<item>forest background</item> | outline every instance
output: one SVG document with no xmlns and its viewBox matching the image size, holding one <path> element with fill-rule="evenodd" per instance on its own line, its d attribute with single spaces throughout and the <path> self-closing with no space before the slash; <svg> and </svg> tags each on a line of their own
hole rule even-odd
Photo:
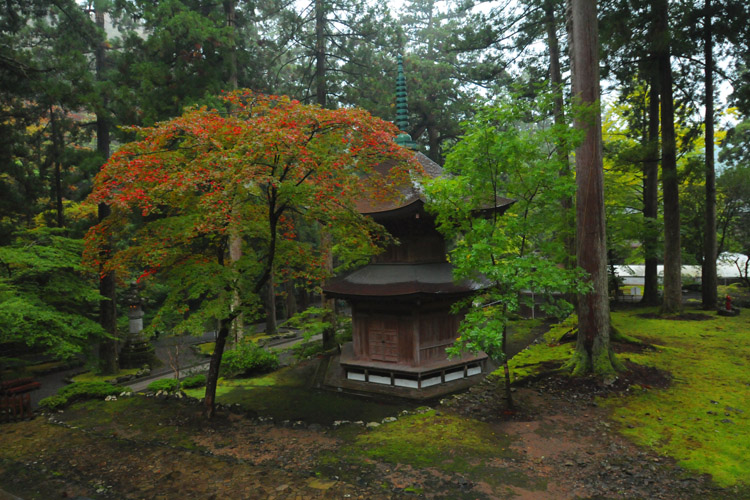
<svg viewBox="0 0 750 500">
<path fill-rule="evenodd" d="M 150 126 L 179 115 L 188 107 L 222 108 L 221 92 L 241 88 L 289 97 L 333 109 L 358 106 L 387 121 L 395 120 L 396 57 L 403 53 L 409 96 L 409 133 L 424 153 L 439 164 L 463 135 L 462 125 L 499 97 L 531 102 L 550 92 L 570 103 L 566 3 L 554 0 L 527 0 L 508 2 L 406 1 L 397 12 L 380 3 L 347 0 L 279 1 L 137 1 L 10 0 L 0 7 L 0 140 L 0 342 L 30 346 L 63 358 L 86 352 L 105 371 L 117 371 L 117 338 L 127 330 L 127 317 L 110 306 L 120 303 L 136 276 L 114 277 L 80 265 L 84 235 L 109 209 L 82 204 L 91 191 L 94 177 L 113 152 L 136 137 L 132 126 Z M 627 0 L 599 2 L 600 68 L 606 91 L 603 124 L 608 264 L 646 263 L 648 273 L 643 302 L 659 303 L 656 264 L 669 261 L 705 265 L 704 306 L 716 307 L 715 268 L 712 279 L 710 265 L 722 251 L 750 254 L 750 29 L 748 4 L 738 0 L 706 1 Z M 276 292 L 286 315 L 293 314 L 307 284 L 290 280 L 277 283 Z M 147 306 L 164 300 L 163 282 L 143 291 Z M 560 104 L 538 122 L 567 121 Z M 715 87 L 727 89 L 726 103 L 713 95 Z"/>
</svg>

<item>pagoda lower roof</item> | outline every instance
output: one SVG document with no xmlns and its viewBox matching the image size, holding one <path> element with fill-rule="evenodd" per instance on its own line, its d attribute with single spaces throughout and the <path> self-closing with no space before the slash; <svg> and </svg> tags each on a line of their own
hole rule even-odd
<svg viewBox="0 0 750 500">
<path fill-rule="evenodd" d="M 430 295 L 465 295 L 481 288 L 479 284 L 468 281 L 456 283 L 453 279 L 451 263 L 443 263 L 411 264 L 369 264 L 346 275 L 332 280 L 324 286 L 323 290 L 328 297 L 351 297 L 374 298 L 379 297 L 396 297 Z"/>
</svg>

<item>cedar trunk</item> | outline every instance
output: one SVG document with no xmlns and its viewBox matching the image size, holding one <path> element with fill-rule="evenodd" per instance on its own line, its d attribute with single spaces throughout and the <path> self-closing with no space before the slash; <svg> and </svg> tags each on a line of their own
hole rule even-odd
<svg viewBox="0 0 750 500">
<path fill-rule="evenodd" d="M 553 108 L 554 122 L 556 126 L 563 126 L 565 122 L 563 92 L 563 84 L 560 67 L 560 50 L 557 35 L 557 21 L 554 10 L 555 4 L 554 0 L 547 0 L 544 6 L 545 12 L 545 22 L 547 30 L 547 40 L 550 62 L 549 74 L 550 88 L 554 95 Z M 561 230 L 563 247 L 565 251 L 565 268 L 572 269 L 575 265 L 575 248 L 574 223 L 572 211 L 573 205 L 572 195 L 561 199 L 561 206 L 563 213 L 563 217 Z M 561 167 L 559 176 L 565 178 L 571 176 L 567 146 L 563 141 L 555 145 Z"/>
<path fill-rule="evenodd" d="M 229 61 L 228 82 L 230 90 L 236 90 L 238 86 L 237 55 L 236 50 L 236 42 L 237 36 L 235 27 L 236 23 L 236 0 L 225 0 L 223 4 L 226 20 L 226 26 L 231 32 L 231 45 L 229 48 Z M 230 234 L 229 243 L 229 256 L 232 263 L 239 261 L 242 256 L 242 237 L 234 232 Z M 240 313 L 231 325 L 232 338 L 236 344 L 242 339 L 244 333 L 244 324 L 243 317 Z M 232 310 L 240 307 L 240 301 L 239 291 L 234 291 L 232 299 Z"/>
<path fill-rule="evenodd" d="M 654 306 L 659 304 L 657 264 L 658 266 L 658 257 L 657 253 L 658 245 L 657 219 L 658 215 L 658 168 L 659 146 L 659 99 L 656 78 L 652 77 L 649 94 L 648 123 L 647 136 L 645 140 L 647 147 L 647 157 L 644 162 L 643 191 L 643 211 L 645 223 L 643 242 L 645 257 L 645 278 L 643 296 L 640 304 Z"/>
<path fill-rule="evenodd" d="M 100 313 L 99 320 L 102 327 L 111 337 L 100 342 L 98 352 L 100 360 L 100 368 L 104 374 L 113 374 L 119 372 L 118 355 L 116 296 L 116 281 L 114 272 L 104 273 L 100 271 L 99 293 L 104 298 L 99 302 Z M 96 114 L 97 151 L 105 161 L 110 158 L 110 124 L 104 110 L 106 104 L 105 100 Z M 103 39 L 96 48 L 95 59 L 97 80 L 102 82 L 106 61 L 106 43 Z M 110 214 L 110 207 L 101 202 L 98 206 L 97 217 L 99 224 Z M 99 7 L 95 13 L 95 21 L 98 27 L 103 30 L 105 26 L 104 12 Z M 106 247 L 102 252 L 107 253 Z"/>
<path fill-rule="evenodd" d="M 315 78 L 316 96 L 316 102 L 322 107 L 326 107 L 326 99 L 327 95 L 326 82 L 326 64 L 325 41 L 325 11 L 324 0 L 315 0 L 315 24 L 316 44 L 315 48 L 316 60 Z"/>
<path fill-rule="evenodd" d="M 589 0 L 569 0 L 569 15 L 571 43 L 572 78 L 574 103 L 579 107 L 574 125 L 585 132 L 584 141 L 576 151 L 577 211 L 577 264 L 589 274 L 592 291 L 578 296 L 578 310 L 579 328 L 575 355 L 570 364 L 574 374 L 594 373 L 600 375 L 614 374 L 616 363 L 610 345 L 610 321 L 606 266 L 606 240 L 603 189 L 603 172 L 599 76 L 597 11 L 597 2 Z"/>
<path fill-rule="evenodd" d="M 675 313 L 682 311 L 681 270 L 681 247 L 679 201 L 679 192 L 676 159 L 676 145 L 674 121 L 674 110 L 670 48 L 671 37 L 668 27 L 668 7 L 667 0 L 656 0 L 654 4 L 656 28 L 655 32 L 661 103 L 662 155 L 662 178 L 664 213 L 664 290 L 662 306 L 662 313 Z"/>
<path fill-rule="evenodd" d="M 226 18 L 226 26 L 231 32 L 232 41 L 231 42 L 231 47 L 229 47 L 229 67 L 228 82 L 231 90 L 236 90 L 238 87 L 237 62 L 236 45 L 236 39 L 237 39 L 235 27 L 236 21 L 236 0 L 225 0 L 223 3 L 224 10 Z"/>
<path fill-rule="evenodd" d="M 62 196 L 61 161 L 62 161 L 62 134 L 58 124 L 53 106 L 49 106 L 50 115 L 50 119 L 52 142 L 52 153 L 54 168 L 54 191 L 55 201 L 56 219 L 57 227 L 61 228 L 64 227 L 64 218 Z"/>
<path fill-rule="evenodd" d="M 716 267 L 717 249 L 716 222 L 716 198 L 714 152 L 714 106 L 712 21 L 711 4 L 710 0 L 705 0 L 706 15 L 704 30 L 705 76 L 705 162 L 706 166 L 705 179 L 706 184 L 705 189 L 706 200 L 705 208 L 704 251 L 702 267 L 702 304 L 704 310 L 716 309 L 718 300 L 717 291 L 717 271 Z"/>
</svg>

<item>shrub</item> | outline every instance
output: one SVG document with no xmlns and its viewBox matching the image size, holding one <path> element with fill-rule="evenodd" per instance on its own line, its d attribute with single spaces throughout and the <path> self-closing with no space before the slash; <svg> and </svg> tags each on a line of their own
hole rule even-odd
<svg viewBox="0 0 750 500">
<path fill-rule="evenodd" d="M 147 390 L 153 392 L 164 391 L 169 393 L 176 392 L 180 387 L 180 381 L 176 379 L 160 379 L 152 382 L 147 386 Z"/>
<path fill-rule="evenodd" d="M 52 410 L 58 409 L 66 406 L 76 401 L 91 399 L 101 399 L 111 395 L 117 395 L 126 390 L 122 387 L 103 382 L 75 382 L 66 386 L 59 390 L 57 395 L 42 399 L 39 403 L 40 407 Z"/>
<path fill-rule="evenodd" d="M 234 377 L 269 372 L 278 368 L 279 364 L 278 355 L 273 352 L 268 352 L 251 341 L 246 341 L 241 343 L 233 349 L 226 351 L 223 355 L 221 369 L 222 374 L 229 377 Z"/>
<path fill-rule="evenodd" d="M 40 408 L 50 410 L 55 410 L 64 407 L 67 403 L 67 398 L 59 395 L 54 395 L 41 399 L 38 404 Z"/>
<path fill-rule="evenodd" d="M 194 388 L 204 386 L 206 383 L 206 376 L 202 374 L 189 377 L 185 378 L 181 383 L 181 388 Z"/>
<path fill-rule="evenodd" d="M 318 340 L 317 341 L 301 342 L 295 345 L 291 348 L 293 355 L 297 360 L 302 360 L 311 357 L 315 356 L 324 352 L 322 341 Z"/>
</svg>

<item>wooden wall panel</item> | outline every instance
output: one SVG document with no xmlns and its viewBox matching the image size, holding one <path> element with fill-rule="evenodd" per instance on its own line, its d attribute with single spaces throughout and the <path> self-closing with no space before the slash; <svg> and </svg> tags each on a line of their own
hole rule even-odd
<svg viewBox="0 0 750 500">
<path fill-rule="evenodd" d="M 446 310 L 422 314 L 419 321 L 420 341 L 420 363 L 443 360 L 447 358 L 445 348 L 453 344 L 453 342 L 458 335 L 457 331 L 459 319 Z"/>
</svg>

